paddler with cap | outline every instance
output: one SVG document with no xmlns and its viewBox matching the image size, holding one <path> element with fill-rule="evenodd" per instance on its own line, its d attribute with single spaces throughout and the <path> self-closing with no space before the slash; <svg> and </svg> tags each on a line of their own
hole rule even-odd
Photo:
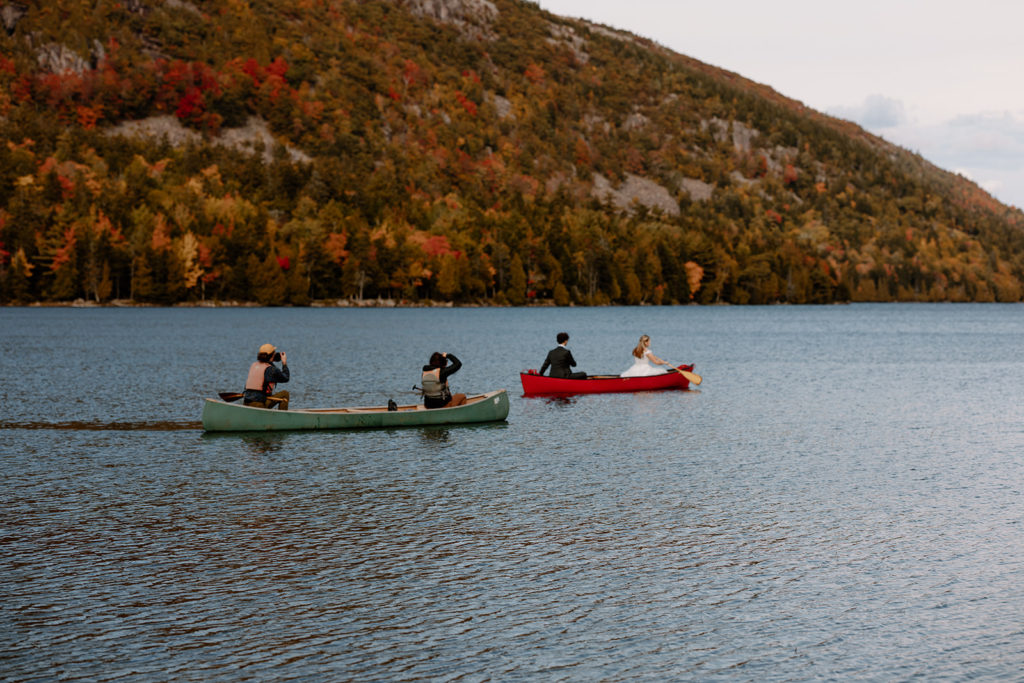
<svg viewBox="0 0 1024 683">
<path fill-rule="evenodd" d="M 274 393 L 277 383 L 285 383 L 289 381 L 290 374 L 285 353 L 277 351 L 273 344 L 265 344 L 259 347 L 256 361 L 250 367 L 245 385 L 243 399 L 244 405 L 260 408 L 276 408 L 287 411 L 289 402 L 289 392 L 285 390 Z M 279 361 L 283 364 L 279 370 L 273 363 Z"/>
</svg>

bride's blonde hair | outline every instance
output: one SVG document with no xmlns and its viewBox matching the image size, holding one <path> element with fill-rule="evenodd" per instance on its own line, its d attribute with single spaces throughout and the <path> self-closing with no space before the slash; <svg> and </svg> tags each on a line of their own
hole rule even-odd
<svg viewBox="0 0 1024 683">
<path fill-rule="evenodd" d="M 645 343 L 650 341 L 649 335 L 641 335 L 638 345 L 634 349 L 632 353 L 636 358 L 642 358 L 646 349 L 645 348 Z"/>
</svg>

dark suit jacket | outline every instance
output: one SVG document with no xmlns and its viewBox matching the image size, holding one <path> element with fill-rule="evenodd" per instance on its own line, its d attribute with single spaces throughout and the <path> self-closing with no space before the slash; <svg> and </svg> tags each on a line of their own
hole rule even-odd
<svg viewBox="0 0 1024 683">
<path fill-rule="evenodd" d="M 550 351 L 549 351 L 543 364 L 540 370 L 542 376 L 549 366 L 551 367 L 550 377 L 567 378 L 573 374 L 570 368 L 576 366 L 576 362 L 568 349 L 562 346 L 558 346 Z"/>
</svg>

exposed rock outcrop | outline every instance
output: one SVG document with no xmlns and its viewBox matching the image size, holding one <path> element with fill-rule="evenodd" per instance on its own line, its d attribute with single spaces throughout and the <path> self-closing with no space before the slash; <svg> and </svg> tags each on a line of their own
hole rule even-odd
<svg viewBox="0 0 1024 683">
<path fill-rule="evenodd" d="M 634 210 L 635 203 L 653 210 L 659 210 L 668 215 L 677 216 L 680 212 L 679 205 L 666 188 L 649 179 L 627 173 L 625 179 L 618 188 L 614 188 L 609 180 L 602 175 L 594 173 L 592 196 L 602 201 L 607 201 L 618 208 L 630 212 Z"/>
<path fill-rule="evenodd" d="M 123 122 L 109 129 L 107 134 L 131 137 L 143 137 L 167 140 L 173 146 L 199 145 L 204 142 L 203 135 L 182 125 L 178 119 L 170 115 L 166 115 L 139 120 Z M 245 127 L 223 129 L 220 134 L 207 141 L 213 144 L 220 145 L 244 152 L 261 155 L 268 164 L 274 157 L 274 149 L 280 144 L 272 135 L 265 120 L 255 117 L 250 117 Z M 310 163 L 311 158 L 300 150 L 285 145 L 286 152 L 292 162 Z"/>
<path fill-rule="evenodd" d="M 548 43 L 557 46 L 563 46 L 571 52 L 578 63 L 583 64 L 589 63 L 590 55 L 585 51 L 586 42 L 583 38 L 579 36 L 571 26 L 550 24 L 549 29 L 551 36 L 547 39 Z"/>
<path fill-rule="evenodd" d="M 8 35 L 13 35 L 18 22 L 27 11 L 26 7 L 17 3 L 7 2 L 0 10 L 0 19 Z"/>
<path fill-rule="evenodd" d="M 496 37 L 491 27 L 498 17 L 499 11 L 495 5 L 488 0 L 392 0 L 397 3 L 405 5 L 414 14 L 431 18 L 440 22 L 457 26 L 465 38 L 491 40 Z"/>
<path fill-rule="evenodd" d="M 76 72 L 81 74 L 90 67 L 89 62 L 71 49 L 61 43 L 50 43 L 37 49 L 36 54 L 37 62 L 42 69 L 54 73 Z"/>
<path fill-rule="evenodd" d="M 683 178 L 680 182 L 681 189 L 686 192 L 693 201 L 706 201 L 711 199 L 715 185 L 710 184 L 698 179 L 692 178 Z"/>
</svg>

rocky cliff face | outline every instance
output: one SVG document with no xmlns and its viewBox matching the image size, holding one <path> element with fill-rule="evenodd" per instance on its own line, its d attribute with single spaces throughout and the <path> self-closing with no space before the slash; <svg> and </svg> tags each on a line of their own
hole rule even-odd
<svg viewBox="0 0 1024 683">
<path fill-rule="evenodd" d="M 0 18 L 6 31 L 9 35 L 13 34 L 18 22 L 28 9 L 17 3 L 6 2 L 0 10 Z"/>
<path fill-rule="evenodd" d="M 495 37 L 491 27 L 499 14 L 498 8 L 488 0 L 392 0 L 398 4 L 403 5 L 416 15 L 426 17 L 458 27 L 466 38 L 491 40 Z"/>
<path fill-rule="evenodd" d="M 68 72 L 82 73 L 90 67 L 90 63 L 65 45 L 57 43 L 50 43 L 36 49 L 35 53 L 38 64 L 43 70 L 57 74 Z"/>
</svg>

